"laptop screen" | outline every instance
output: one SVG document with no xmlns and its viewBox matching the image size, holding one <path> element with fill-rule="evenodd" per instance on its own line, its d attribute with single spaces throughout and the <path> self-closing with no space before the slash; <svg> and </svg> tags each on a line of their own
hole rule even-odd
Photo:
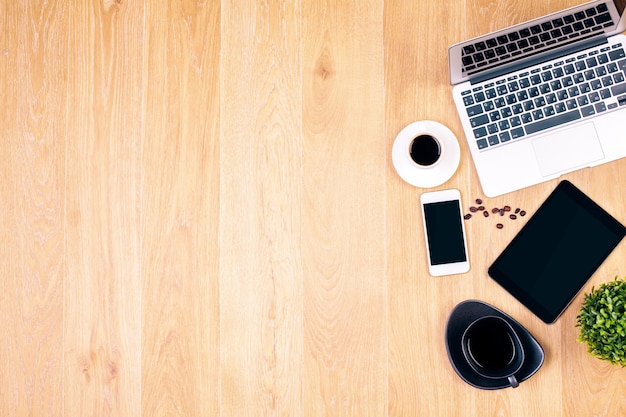
<svg viewBox="0 0 626 417">
<path fill-rule="evenodd" d="M 569 52 L 600 42 L 606 37 L 626 31 L 626 17 L 624 13 L 626 6 L 626 0 L 597 0 L 547 15 L 451 46 L 449 50 L 449 59 L 451 84 L 457 84 L 464 81 L 488 78 L 495 73 L 504 73 L 516 67 L 523 67 L 530 61 L 538 61 L 565 51 Z"/>
</svg>

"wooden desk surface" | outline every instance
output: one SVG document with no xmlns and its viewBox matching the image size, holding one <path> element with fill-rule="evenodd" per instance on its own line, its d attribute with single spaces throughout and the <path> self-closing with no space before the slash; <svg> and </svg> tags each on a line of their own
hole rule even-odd
<svg viewBox="0 0 626 417">
<path fill-rule="evenodd" d="M 440 188 L 459 188 L 466 205 L 483 196 L 452 103 L 445 52 L 452 43 L 575 4 L 577 0 L 443 1 L 370 0 L 257 2 L 231 1 L 148 1 L 106 0 L 98 2 L 3 1 L 0 6 L 0 83 L 1 114 L 0 169 L 2 278 L 0 282 L 0 416 L 17 416 L 617 416 L 626 414 L 626 371 L 590 357 L 576 338 L 575 318 L 583 296 L 579 296 L 555 325 L 544 325 L 486 276 L 486 267 L 526 221 L 509 222 L 499 231 L 491 219 L 475 218 L 467 222 L 472 269 L 465 275 L 433 279 L 427 272 L 418 200 L 422 190 L 404 183 L 394 171 L 389 153 L 396 134 L 410 122 L 427 118 L 447 124 L 460 139 L 462 158 L 457 174 Z M 483 391 L 469 387 L 453 372 L 446 355 L 442 333 L 449 313 L 458 302 L 471 298 L 483 299 L 513 315 L 537 337 L 547 353 L 542 370 L 515 390 Z M 565 176 L 626 224 L 626 159 Z M 558 182 L 554 181 L 484 202 L 488 208 L 508 204 L 533 212 Z M 626 245 L 622 243 L 584 289 L 626 274 Z"/>
</svg>

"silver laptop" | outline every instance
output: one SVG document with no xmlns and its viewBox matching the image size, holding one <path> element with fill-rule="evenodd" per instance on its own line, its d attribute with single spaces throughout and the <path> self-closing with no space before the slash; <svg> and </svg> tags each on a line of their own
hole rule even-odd
<svg viewBox="0 0 626 417">
<path fill-rule="evenodd" d="M 626 35 L 625 0 L 596 0 L 451 46 L 449 50 L 449 66 L 454 99 L 484 193 L 490 198 L 558 177 L 567 172 L 608 162 L 626 156 Z"/>
</svg>

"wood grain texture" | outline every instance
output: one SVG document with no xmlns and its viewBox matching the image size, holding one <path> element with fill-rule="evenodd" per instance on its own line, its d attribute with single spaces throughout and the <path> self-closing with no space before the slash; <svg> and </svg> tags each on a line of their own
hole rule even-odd
<svg viewBox="0 0 626 417">
<path fill-rule="evenodd" d="M 66 416 L 78 410 L 84 416 L 132 416 L 141 414 L 141 332 L 140 203 L 141 171 L 140 167 L 143 123 L 142 61 L 144 11 L 142 6 L 123 2 L 108 1 L 100 3 L 77 3 L 70 7 L 67 31 L 68 57 L 67 71 L 68 83 L 66 183 L 66 248 L 67 270 L 64 288 L 63 352 L 64 356 L 64 409 Z"/>
<path fill-rule="evenodd" d="M 0 165 L 2 213 L 0 217 L 2 268 L 0 287 L 0 320 L 2 324 L 0 348 L 0 416 L 62 415 L 63 397 L 63 357 L 62 350 L 64 254 L 65 227 L 64 208 L 66 133 L 65 119 L 67 75 L 65 71 L 67 58 L 66 30 L 68 25 L 67 8 L 63 3 L 2 2 L 0 12 L 2 39 L 0 46 L 2 104 Z"/>
<path fill-rule="evenodd" d="M 237 76 L 224 76 L 221 81 L 221 115 L 228 114 L 221 124 L 220 165 L 220 346 L 221 415 L 301 415 L 303 382 L 303 277 L 301 257 L 302 153 L 300 5 L 298 1 L 273 2 L 253 1 L 222 4 L 222 24 L 221 73 Z"/>
<path fill-rule="evenodd" d="M 304 141 L 303 263 L 305 271 L 304 292 L 305 367 L 304 394 L 307 416 L 384 415 L 387 407 L 386 321 L 387 317 L 385 270 L 385 181 L 381 173 L 386 165 L 383 125 L 382 6 L 379 1 L 321 1 L 305 3 L 303 9 L 303 95 Z"/>
<path fill-rule="evenodd" d="M 509 416 L 626 416 L 626 373 L 591 357 L 577 339 L 576 316 L 584 295 L 580 293 L 556 324 L 546 326 L 486 276 L 488 266 L 528 220 L 519 219 L 498 230 L 493 219 L 473 218 L 466 223 L 472 270 L 464 275 L 435 278 L 428 275 L 418 196 L 425 190 L 405 184 L 393 169 L 390 150 L 397 133 L 411 121 L 429 119 L 445 123 L 459 138 L 462 160 L 456 175 L 437 189 L 459 188 L 466 209 L 479 197 L 487 207 L 517 206 L 532 214 L 559 182 L 555 180 L 497 198 L 484 198 L 452 102 L 446 50 L 453 43 L 578 3 L 574 0 L 516 1 L 284 0 L 173 0 L 29 1 L 0 1 L 0 257 L 0 416 Z M 457 303 L 470 298 L 486 301 L 514 316 L 536 336 L 547 354 L 540 372 L 514 390 L 484 391 L 471 388 L 457 376 L 448 361 L 443 337 L 448 314 Z M 625 159 L 564 176 L 626 224 Z M 622 243 L 585 286 L 583 292 L 625 273 L 626 246 Z"/>
<path fill-rule="evenodd" d="M 220 5 L 213 2 L 174 1 L 164 3 L 152 2 L 146 3 L 145 17 L 150 24 L 145 26 L 143 84 L 146 123 L 142 149 L 141 228 L 142 311 L 141 389 L 142 415 L 159 416 L 206 416 L 219 415 L 219 313 L 218 280 L 219 141 Z"/>
</svg>

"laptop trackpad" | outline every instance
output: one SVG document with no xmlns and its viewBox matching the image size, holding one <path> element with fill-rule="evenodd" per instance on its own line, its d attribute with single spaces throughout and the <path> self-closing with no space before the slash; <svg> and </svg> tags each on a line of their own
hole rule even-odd
<svg viewBox="0 0 626 417">
<path fill-rule="evenodd" d="M 604 158 L 604 154 L 595 129 L 594 124 L 592 122 L 567 129 L 533 140 L 532 144 L 541 172 L 543 176 L 548 176 L 575 168 L 584 166 L 593 162 Z"/>
</svg>

